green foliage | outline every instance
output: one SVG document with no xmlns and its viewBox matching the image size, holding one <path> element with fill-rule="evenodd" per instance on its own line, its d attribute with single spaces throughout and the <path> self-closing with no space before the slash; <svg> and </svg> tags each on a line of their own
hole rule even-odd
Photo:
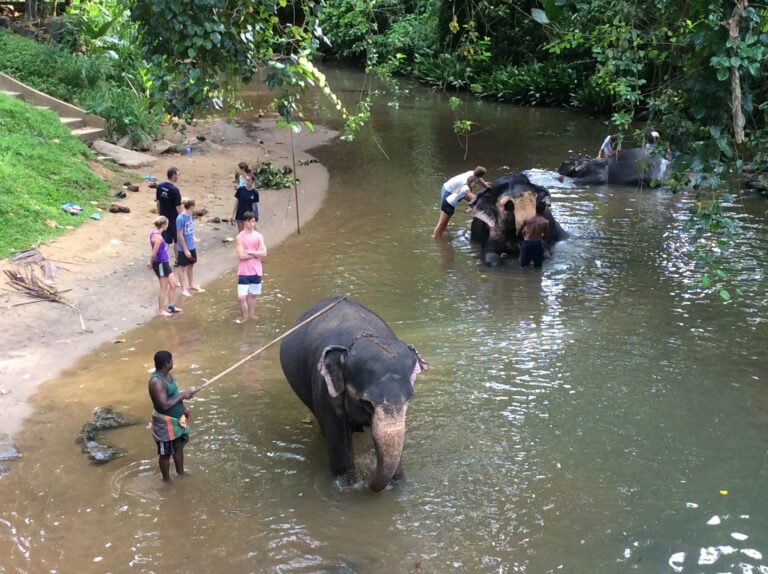
<svg viewBox="0 0 768 574">
<path fill-rule="evenodd" d="M 253 170 L 255 177 L 255 183 L 258 188 L 271 189 L 280 189 L 292 187 L 294 182 L 293 171 L 290 167 L 284 166 L 281 168 L 273 166 L 270 162 L 265 162 L 256 164 Z"/>
<path fill-rule="evenodd" d="M 91 154 L 86 146 L 72 136 L 53 111 L 39 110 L 15 99 L 0 95 L 0 132 L 7 134 L 0 138 L 0 257 L 6 257 L 15 251 L 26 249 L 36 242 L 61 234 L 65 226 L 77 226 L 85 220 L 93 207 L 91 201 L 103 202 L 107 200 L 107 185 L 89 169 L 86 160 Z M 61 205 L 67 202 L 77 203 L 86 210 L 75 217 L 63 211 Z M 54 228 L 46 224 L 46 220 L 57 223 L 60 227 Z"/>
<path fill-rule="evenodd" d="M 136 141 L 155 134 L 159 131 L 160 115 L 146 94 L 132 88 L 131 79 L 137 72 L 128 73 L 122 66 L 131 61 L 129 57 L 121 58 L 110 54 L 109 50 L 95 50 L 90 53 L 73 53 L 65 47 L 49 43 L 41 44 L 31 39 L 0 31 L 0 70 L 33 87 L 52 96 L 74 104 L 107 120 L 109 133 L 114 137 L 129 134 Z"/>
<path fill-rule="evenodd" d="M 574 65 L 553 61 L 512 66 L 496 67 L 487 75 L 477 80 L 474 91 L 479 96 L 492 98 L 517 104 L 533 106 L 549 106 L 578 105 L 578 94 L 579 86 L 584 80 Z"/>
</svg>

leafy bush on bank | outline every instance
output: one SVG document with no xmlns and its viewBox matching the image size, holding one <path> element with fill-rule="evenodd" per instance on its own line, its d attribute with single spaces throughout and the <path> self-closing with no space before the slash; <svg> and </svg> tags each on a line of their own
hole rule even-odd
<svg viewBox="0 0 768 574">
<path fill-rule="evenodd" d="M 107 201 L 107 184 L 91 171 L 85 159 L 92 154 L 84 144 L 72 136 L 53 111 L 40 110 L 15 99 L 0 94 L 0 130 L 4 135 L 0 139 L 0 258 L 8 257 L 12 253 L 29 247 L 39 240 L 44 240 L 62 233 L 66 226 L 79 226 L 94 209 L 91 201 Z M 76 203 L 85 209 L 81 214 L 74 216 L 62 210 L 61 205 L 68 202 Z"/>
<path fill-rule="evenodd" d="M 150 100 L 125 83 L 125 75 L 119 64 L 119 58 L 111 57 L 106 53 L 74 53 L 62 46 L 50 43 L 41 44 L 33 40 L 7 32 L 0 32 L 0 70 L 40 91 L 78 106 L 105 119 L 110 136 L 115 137 L 127 134 L 135 141 L 158 134 L 161 116 L 154 110 Z"/>
</svg>

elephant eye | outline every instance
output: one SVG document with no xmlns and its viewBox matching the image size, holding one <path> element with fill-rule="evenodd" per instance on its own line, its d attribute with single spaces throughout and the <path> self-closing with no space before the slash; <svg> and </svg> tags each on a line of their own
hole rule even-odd
<svg viewBox="0 0 768 574">
<path fill-rule="evenodd" d="M 369 414 L 373 414 L 375 409 L 374 408 L 373 404 L 369 401 L 365 400 L 362 400 L 361 403 L 363 407 Z"/>
</svg>

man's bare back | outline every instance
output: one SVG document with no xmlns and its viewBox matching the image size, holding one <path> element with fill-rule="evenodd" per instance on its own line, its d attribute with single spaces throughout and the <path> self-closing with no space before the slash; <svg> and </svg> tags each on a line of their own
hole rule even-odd
<svg viewBox="0 0 768 574">
<path fill-rule="evenodd" d="M 522 235 L 525 240 L 543 240 L 548 232 L 549 226 L 549 221 L 544 217 L 538 214 L 524 220 L 521 231 Z"/>
</svg>

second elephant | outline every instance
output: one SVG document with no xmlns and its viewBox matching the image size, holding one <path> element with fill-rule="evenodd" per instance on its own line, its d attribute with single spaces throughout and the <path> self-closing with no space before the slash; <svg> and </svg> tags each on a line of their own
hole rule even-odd
<svg viewBox="0 0 768 574">
<path fill-rule="evenodd" d="M 650 152 L 645 148 L 632 148 L 620 153 L 618 159 L 598 159 L 584 156 L 568 160 L 560 165 L 558 173 L 572 178 L 577 182 L 589 185 L 603 185 L 607 184 L 626 185 L 640 185 L 653 186 L 657 185 L 666 178 L 670 162 L 663 156 Z"/>
</svg>

